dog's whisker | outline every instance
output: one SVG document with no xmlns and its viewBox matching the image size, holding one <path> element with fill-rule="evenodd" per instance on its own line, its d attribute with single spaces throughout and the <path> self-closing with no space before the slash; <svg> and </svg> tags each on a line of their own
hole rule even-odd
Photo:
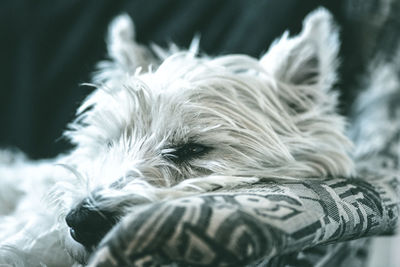
<svg viewBox="0 0 400 267">
<path fill-rule="evenodd" d="M 53 165 L 61 167 L 70 172 L 74 177 L 77 181 L 77 182 L 81 183 L 87 181 L 83 175 L 75 168 L 67 164 L 61 163 L 56 163 Z"/>
</svg>

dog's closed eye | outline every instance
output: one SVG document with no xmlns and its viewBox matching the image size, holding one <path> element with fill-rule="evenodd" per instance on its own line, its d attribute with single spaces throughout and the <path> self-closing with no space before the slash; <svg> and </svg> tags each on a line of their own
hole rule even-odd
<svg viewBox="0 0 400 267">
<path fill-rule="evenodd" d="M 211 147 L 200 144 L 194 143 L 188 143 L 174 147 L 163 149 L 161 152 L 162 156 L 167 159 L 175 163 L 182 163 L 202 156 L 209 152 L 212 148 Z"/>
</svg>

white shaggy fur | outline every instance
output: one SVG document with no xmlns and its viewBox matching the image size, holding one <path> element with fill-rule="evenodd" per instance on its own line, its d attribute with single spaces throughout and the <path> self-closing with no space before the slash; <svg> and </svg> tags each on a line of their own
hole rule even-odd
<svg viewBox="0 0 400 267">
<path fill-rule="evenodd" d="M 98 208 L 123 210 L 124 214 L 134 205 L 211 190 L 216 186 L 234 186 L 257 181 L 257 177 L 280 178 L 315 178 L 329 176 L 350 176 L 353 172 L 353 163 L 347 154 L 352 145 L 344 135 L 345 120 L 336 113 L 337 95 L 331 90 L 336 80 L 337 55 L 339 46 L 338 35 L 327 10 L 319 9 L 305 19 L 302 33 L 291 39 L 286 32 L 260 60 L 243 55 L 230 55 L 213 58 L 198 55 L 196 40 L 188 51 L 166 50 L 156 47 L 150 50 L 134 42 L 133 24 L 127 15 L 120 16 L 111 24 L 108 41 L 109 61 L 101 62 L 91 85 L 96 88 L 79 109 L 76 119 L 65 134 L 76 147 L 68 153 L 50 161 L 31 162 L 15 154 L 0 154 L 0 203 L 0 264 L 13 264 L 17 266 L 70 266 L 75 262 L 85 263 L 90 255 L 82 246 L 71 238 L 64 220 L 66 214 L 85 198 L 91 198 Z M 171 160 L 178 149 L 188 144 L 201 145 L 206 151 L 178 162 Z M 14 156 L 14 163 L 6 163 Z"/>
</svg>

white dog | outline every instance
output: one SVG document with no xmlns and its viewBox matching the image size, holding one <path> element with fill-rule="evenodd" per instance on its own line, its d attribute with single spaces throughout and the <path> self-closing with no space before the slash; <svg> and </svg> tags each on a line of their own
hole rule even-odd
<svg viewBox="0 0 400 267">
<path fill-rule="evenodd" d="M 53 160 L 32 162 L 17 154 L 8 152 L 0 155 L 0 263 L 19 266 L 67 266 L 86 262 L 104 235 L 136 205 L 210 190 L 215 186 L 230 186 L 257 181 L 258 177 L 281 178 L 314 178 L 330 176 L 352 176 L 354 164 L 348 155 L 351 143 L 344 135 L 345 120 L 336 113 L 337 93 L 331 90 L 336 81 L 337 55 L 339 47 L 338 33 L 327 10 L 319 9 L 305 18 L 302 33 L 290 39 L 287 32 L 274 43 L 265 55 L 258 59 L 243 55 L 230 55 L 213 58 L 199 55 L 196 39 L 188 51 L 173 48 L 166 50 L 156 47 L 148 49 L 135 43 L 133 24 L 127 15 L 120 16 L 111 24 L 108 42 L 109 61 L 101 62 L 91 85 L 96 88 L 79 109 L 77 118 L 65 134 L 75 146 L 73 150 Z"/>
</svg>

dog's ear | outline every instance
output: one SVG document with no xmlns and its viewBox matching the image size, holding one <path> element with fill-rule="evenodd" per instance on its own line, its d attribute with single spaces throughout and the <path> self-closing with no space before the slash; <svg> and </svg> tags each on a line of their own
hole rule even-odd
<svg viewBox="0 0 400 267">
<path fill-rule="evenodd" d="M 320 8 L 308 15 L 303 22 L 303 28 L 300 34 L 292 38 L 288 37 L 288 32 L 285 32 L 282 37 L 274 42 L 268 51 L 260 60 L 261 63 L 266 70 L 277 79 L 289 83 L 299 85 L 316 85 L 320 88 L 329 89 L 336 80 L 336 73 L 338 62 L 337 56 L 339 48 L 338 29 L 334 23 L 331 15 L 326 9 Z"/>
<path fill-rule="evenodd" d="M 98 68 L 99 70 L 94 79 L 103 80 L 113 76 L 118 79 L 119 74 L 125 75 L 134 73 L 139 67 L 146 71 L 148 67 L 154 63 L 154 57 L 150 51 L 145 47 L 139 44 L 135 40 L 135 28 L 133 22 L 128 14 L 121 14 L 114 19 L 110 24 L 107 39 L 107 50 L 110 61 L 104 61 L 99 63 Z"/>
<path fill-rule="evenodd" d="M 107 47 L 109 56 L 117 63 L 122 65 L 123 67 L 131 69 L 135 69 L 138 67 L 145 67 L 150 63 L 151 59 L 148 50 L 144 47 L 138 44 L 135 40 L 135 28 L 133 22 L 128 14 L 121 14 L 112 21 L 110 25 L 107 40 Z"/>
</svg>

